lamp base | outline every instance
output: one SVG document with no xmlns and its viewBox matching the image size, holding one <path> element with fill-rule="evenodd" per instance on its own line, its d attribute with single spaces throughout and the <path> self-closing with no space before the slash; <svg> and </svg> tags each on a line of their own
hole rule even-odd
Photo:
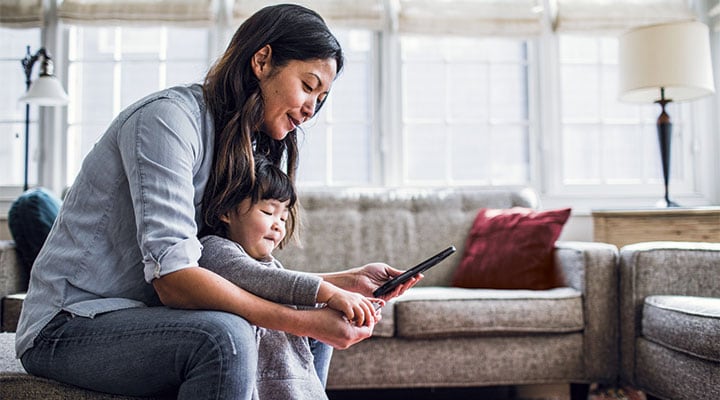
<svg viewBox="0 0 720 400">
<path fill-rule="evenodd" d="M 664 198 L 662 199 L 661 199 L 656 203 L 656 207 L 659 208 L 664 208 L 681 207 L 679 204 L 669 199 Z"/>
</svg>

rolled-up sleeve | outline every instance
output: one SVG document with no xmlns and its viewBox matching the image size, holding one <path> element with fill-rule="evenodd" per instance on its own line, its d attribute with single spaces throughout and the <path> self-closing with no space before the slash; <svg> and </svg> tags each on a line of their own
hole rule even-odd
<svg viewBox="0 0 720 400">
<path fill-rule="evenodd" d="M 146 256 L 143 258 L 145 266 L 144 269 L 145 279 L 148 283 L 154 279 L 166 274 L 192 266 L 197 266 L 201 255 L 201 245 L 195 236 L 178 242 L 170 247 L 161 255 L 157 261 Z"/>
<path fill-rule="evenodd" d="M 181 269 L 197 265 L 201 254 L 201 245 L 196 236 L 197 232 L 194 175 L 201 151 L 200 128 L 197 116 L 189 109 L 170 97 L 157 99 L 139 108 L 133 116 L 128 119 L 125 132 L 119 140 L 120 150 L 133 204 L 138 243 L 143 259 L 145 280 L 149 282 L 156 278 Z"/>
</svg>

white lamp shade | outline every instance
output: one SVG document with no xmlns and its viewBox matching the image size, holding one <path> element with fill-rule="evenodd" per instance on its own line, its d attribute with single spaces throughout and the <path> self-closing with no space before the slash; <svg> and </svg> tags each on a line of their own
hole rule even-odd
<svg viewBox="0 0 720 400">
<path fill-rule="evenodd" d="M 68 104 L 69 99 L 58 79 L 52 75 L 42 75 L 32 83 L 26 94 L 19 99 L 20 102 L 44 106 L 56 106 Z"/>
<path fill-rule="evenodd" d="M 709 29 L 705 24 L 695 21 L 646 26 L 632 30 L 620 36 L 619 49 L 619 86 L 620 100 L 630 102 L 653 102 L 661 99 L 660 88 L 665 88 L 665 98 L 674 101 L 688 100 L 711 94 L 715 92 L 712 69 L 709 40 Z"/>
</svg>

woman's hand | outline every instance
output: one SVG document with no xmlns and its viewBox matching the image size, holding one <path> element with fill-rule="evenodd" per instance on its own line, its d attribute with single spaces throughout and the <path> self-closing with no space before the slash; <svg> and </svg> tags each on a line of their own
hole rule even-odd
<svg viewBox="0 0 720 400">
<path fill-rule="evenodd" d="M 372 297 L 375 290 L 389 280 L 403 273 L 403 271 L 391 267 L 383 263 L 370 263 L 358 268 L 351 269 L 340 273 L 322 275 L 324 279 L 329 281 L 339 287 L 349 291 L 356 292 L 368 297 Z M 384 300 L 388 300 L 401 295 L 408 289 L 412 287 L 416 284 L 423 278 L 423 274 L 418 274 L 396 288 L 392 291 L 380 297 Z"/>
<path fill-rule="evenodd" d="M 348 322 L 342 313 L 328 307 L 318 309 L 297 311 L 303 313 L 301 331 L 296 334 L 311 337 L 329 345 L 336 349 L 345 349 L 355 344 L 372 336 L 375 323 L 371 321 L 370 325 L 362 326 L 357 326 Z M 377 321 L 381 319 L 380 313 L 377 313 Z"/>
<path fill-rule="evenodd" d="M 359 284 L 362 290 L 368 290 L 370 294 L 389 280 L 403 273 L 403 271 L 393 268 L 383 263 L 371 263 L 361 267 L 358 272 L 359 276 Z M 381 299 L 388 300 L 399 296 L 419 282 L 425 275 L 419 274 L 414 276 L 407 281 L 400 285 L 392 291 L 385 295 L 381 296 Z M 365 293 L 361 291 L 360 293 Z"/>
</svg>

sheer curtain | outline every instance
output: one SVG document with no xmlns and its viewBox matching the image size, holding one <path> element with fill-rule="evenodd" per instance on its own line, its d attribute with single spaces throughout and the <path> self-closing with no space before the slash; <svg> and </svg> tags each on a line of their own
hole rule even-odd
<svg viewBox="0 0 720 400">
<path fill-rule="evenodd" d="M 597 0 L 556 0 L 555 30 L 562 32 L 581 32 L 620 33 L 633 27 L 676 21 L 694 19 L 695 15 L 689 0 L 625 0 L 619 1 Z"/>
<path fill-rule="evenodd" d="M 345 28 L 357 28 L 375 30 L 379 30 L 383 28 L 385 21 L 385 1 L 381 0 L 303 0 L 293 2 L 307 7 L 319 13 L 329 25 Z M 277 1 L 259 0 L 234 0 L 232 19 L 237 22 L 246 19 L 258 10 L 266 6 L 279 3 Z"/>
<path fill-rule="evenodd" d="M 542 20 L 544 13 L 543 1 L 537 0 L 459 0 L 453 1 L 431 0 L 399 0 L 398 23 L 400 32 L 407 33 L 440 34 L 479 36 L 531 36 L 540 34 L 542 30 Z"/>
<path fill-rule="evenodd" d="M 302 0 L 295 2 L 316 10 L 331 24 L 339 27 L 381 30 L 391 26 L 407 33 L 444 34 L 475 36 L 533 36 L 542 33 L 544 18 L 551 21 L 555 30 L 563 32 L 620 32 L 631 27 L 694 18 L 690 0 L 419 0 Z M 50 0 L 57 4 L 57 15 L 63 22 L 86 24 L 126 23 L 135 24 L 163 23 L 189 25 L 209 25 L 215 22 L 219 11 L 229 5 L 234 22 L 243 20 L 259 9 L 277 2 L 266 0 Z M 35 27 L 43 25 L 43 0 L 3 0 L 0 4 L 0 25 L 12 27 Z"/>
<path fill-rule="evenodd" d="M 59 4 L 57 12 L 59 19 L 66 23 L 79 24 L 151 24 L 158 23 L 186 25 L 209 25 L 214 22 L 217 6 L 216 2 L 212 0 L 65 0 Z"/>
<path fill-rule="evenodd" d="M 42 26 L 43 22 L 43 7 L 42 0 L 2 0 L 0 3 L 0 26 L 14 28 L 29 28 Z"/>
</svg>

